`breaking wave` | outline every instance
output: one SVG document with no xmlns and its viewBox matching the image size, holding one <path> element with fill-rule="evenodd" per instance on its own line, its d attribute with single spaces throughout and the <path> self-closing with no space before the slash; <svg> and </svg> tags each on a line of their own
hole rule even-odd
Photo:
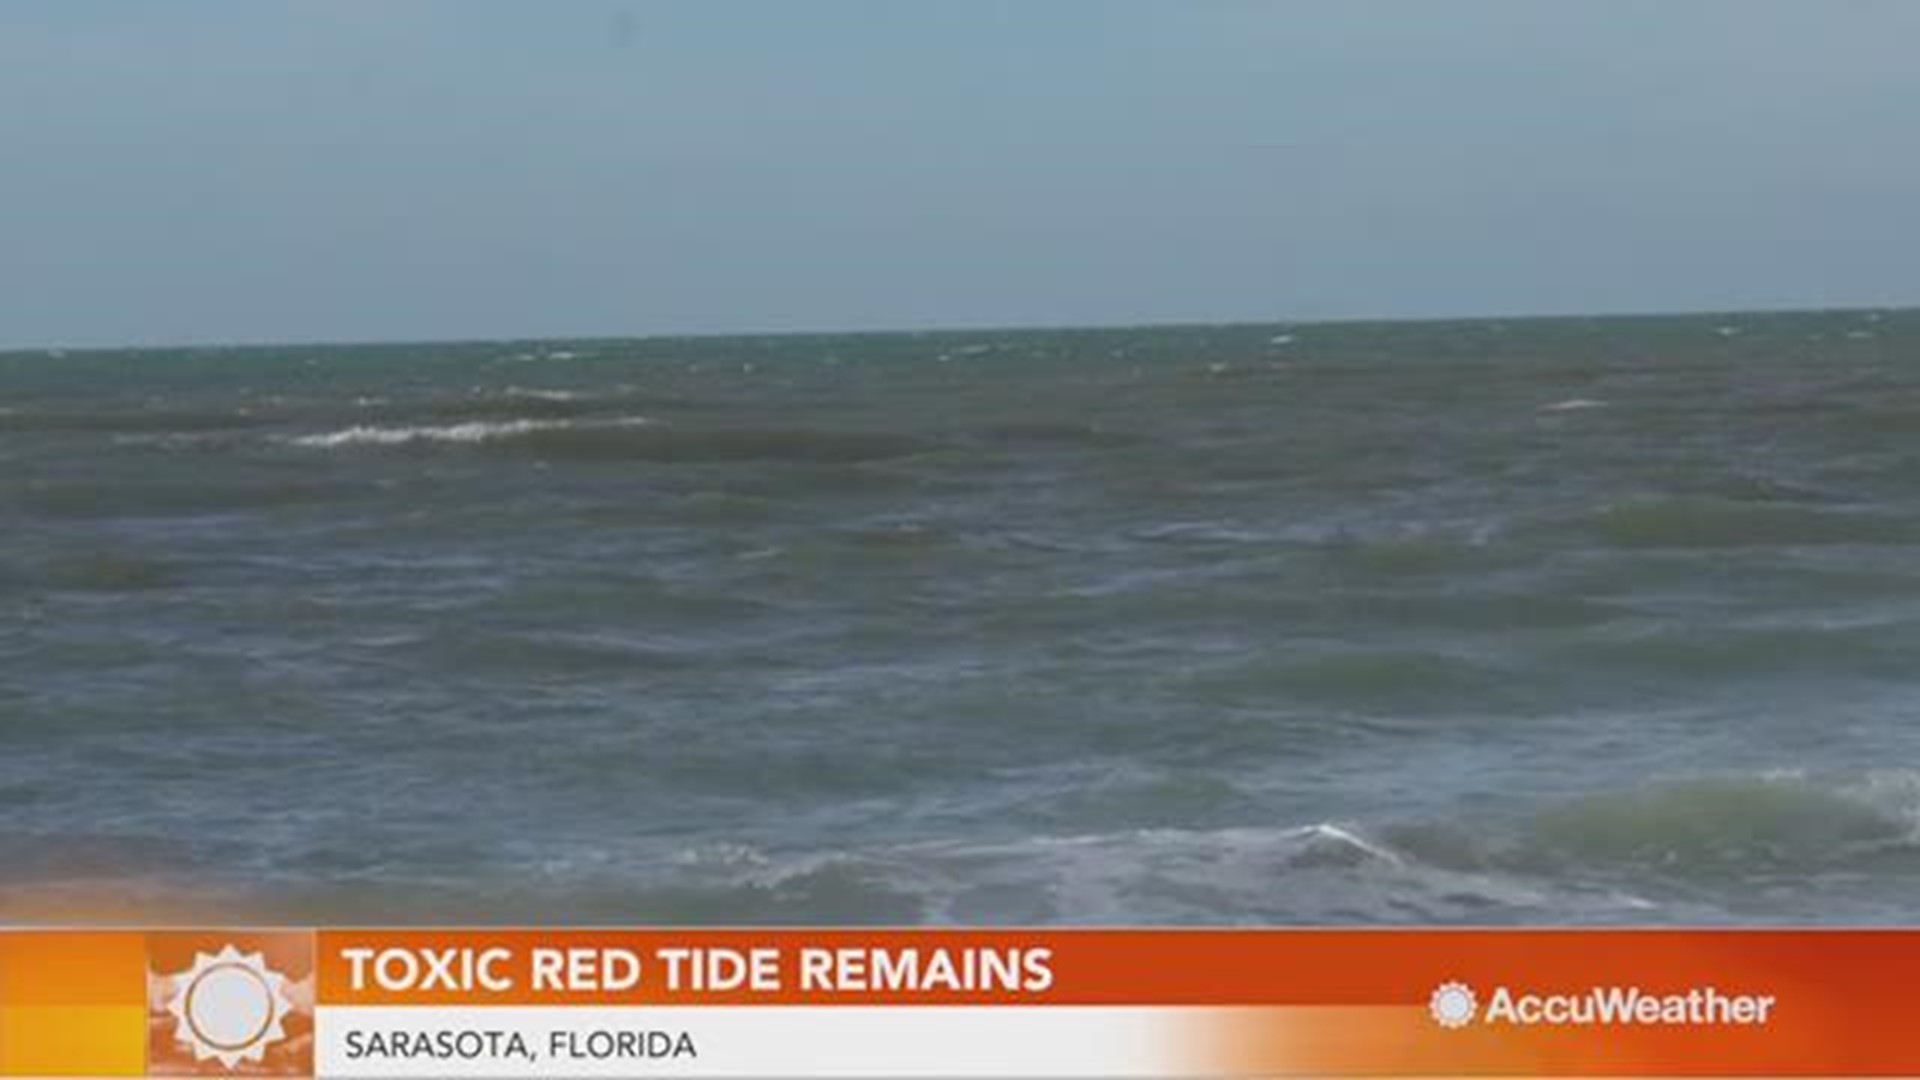
<svg viewBox="0 0 1920 1080">
<path fill-rule="evenodd" d="M 337 431 L 294 437 L 286 441 L 295 446 L 324 449 L 358 446 L 404 446 L 419 443 L 478 443 L 567 426 L 568 421 L 529 419 L 522 418 L 508 421 L 471 421 L 447 425 L 383 426 L 358 425 Z"/>
<path fill-rule="evenodd" d="M 470 446 L 547 458 L 697 462 L 776 460 L 829 463 L 870 461 L 908 456 L 930 448 L 935 444 L 914 436 L 895 433 L 773 428 L 679 428 L 657 425 L 645 417 L 625 417 L 593 422 L 526 418 L 418 426 L 363 426 L 287 439 L 288 444 L 309 449 L 404 447 L 421 445 Z"/>
<path fill-rule="evenodd" d="M 1913 848 L 1920 800 L 1920 775 L 1892 770 L 1850 780 L 1822 780 L 1792 773 L 1703 777 L 1655 782 L 1639 788 L 1584 796 L 1542 812 L 1532 822 L 1525 842 L 1528 859 L 1593 868 L 1637 869 L 1675 878 L 1791 872 L 1810 873 Z"/>
</svg>

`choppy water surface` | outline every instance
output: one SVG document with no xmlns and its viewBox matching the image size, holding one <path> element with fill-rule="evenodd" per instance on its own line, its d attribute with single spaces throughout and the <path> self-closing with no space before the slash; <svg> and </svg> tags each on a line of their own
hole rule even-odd
<svg viewBox="0 0 1920 1080">
<path fill-rule="evenodd" d="M 0 917 L 29 919 L 186 910 L 297 919 L 784 922 L 1629 923 L 1911 921 L 1920 890 L 1920 313 L 1796 315 L 0 355 Z"/>
</svg>

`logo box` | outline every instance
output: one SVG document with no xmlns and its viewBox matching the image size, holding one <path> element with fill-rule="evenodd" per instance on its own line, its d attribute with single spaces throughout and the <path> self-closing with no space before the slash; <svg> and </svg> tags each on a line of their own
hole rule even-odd
<svg viewBox="0 0 1920 1080">
<path fill-rule="evenodd" d="M 315 977 L 314 940 L 310 932 L 266 932 L 250 933 L 165 932 L 148 934 L 148 1076 L 309 1076 L 313 1074 Z"/>
</svg>

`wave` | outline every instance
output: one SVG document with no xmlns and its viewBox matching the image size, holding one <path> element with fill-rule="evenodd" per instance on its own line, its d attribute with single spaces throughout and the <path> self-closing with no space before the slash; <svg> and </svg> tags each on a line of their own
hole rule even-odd
<svg viewBox="0 0 1920 1080">
<path fill-rule="evenodd" d="M 1920 772 L 1890 770 L 1849 777 L 1761 773 L 1674 779 L 1567 799 L 1511 824 L 1495 820 L 1363 824 L 1334 818 L 1291 825 L 1119 829 L 990 842 L 908 844 L 872 852 L 783 859 L 761 855 L 714 873 L 777 890 L 828 864 L 862 871 L 853 876 L 920 899 L 921 917 L 939 920 L 1128 922 L 1231 918 L 1281 922 L 1638 922 L 1659 910 L 1668 918 L 1729 920 L 1767 916 L 1745 883 L 1800 892 L 1792 910 L 1815 913 L 1831 875 L 1920 867 Z"/>
<path fill-rule="evenodd" d="M 1522 921 L 1625 921 L 1646 910 L 1650 902 L 1609 887 L 1562 886 L 1493 871 L 1451 868 L 1422 861 L 1349 822 L 1320 821 L 1282 827 L 1240 826 L 1210 829 L 1147 828 L 1038 836 L 1000 841 L 930 841 L 855 851 L 776 853 L 740 845 L 688 852 L 673 863 L 672 884 L 643 889 L 672 907 L 650 913 L 678 921 L 807 920 L 829 923 L 888 921 L 981 924 L 1086 924 L 1263 922 L 1277 924 Z"/>
<path fill-rule="evenodd" d="M 416 396 L 403 394 L 255 395 L 227 393 L 195 401 L 128 404 L 90 409 L 9 407 L 0 413 L 0 431 L 124 435 L 216 435 L 291 425 L 322 425 L 334 422 L 368 428 L 455 427 L 469 422 L 580 419 L 636 413 L 696 410 L 713 406 L 676 396 L 643 391 L 625 384 L 595 390 L 510 386 L 445 390 Z"/>
<path fill-rule="evenodd" d="M 1820 779 L 1792 773 L 1700 777 L 1656 782 L 1630 790 L 1591 794 L 1542 812 L 1531 823 L 1521 853 L 1534 864 L 1639 870 L 1682 880 L 1781 873 L 1807 874 L 1914 848 L 1920 793 L 1920 773 L 1882 772 L 1851 780 Z"/>
<path fill-rule="evenodd" d="M 918 437 L 894 433 L 775 428 L 676 428 L 657 425 L 645 417 L 623 417 L 593 422 L 523 418 L 501 421 L 474 421 L 445 425 L 397 426 L 363 426 L 287 439 L 288 444 L 309 449 L 404 447 L 426 444 L 464 445 L 543 458 L 707 463 L 765 460 L 829 463 L 860 462 L 910 456 L 935 445 Z"/>
<path fill-rule="evenodd" d="M 592 396 L 583 392 L 558 389 L 532 388 L 509 386 L 500 392 L 503 397 L 518 399 L 555 402 L 574 402 L 590 400 Z"/>
<path fill-rule="evenodd" d="M 1920 868 L 1915 832 L 1920 773 L 1891 771 L 1850 778 L 1754 773 L 1665 780 L 1566 798 L 1522 814 L 1369 823 L 1309 816 L 1294 823 L 1176 827 L 1123 824 L 1130 793 L 1191 810 L 1198 795 L 1203 817 L 1259 813 L 1239 794 L 1125 784 L 1068 815 L 1113 815 L 1078 830 L 1062 819 L 1028 836 L 920 840 L 858 848 L 771 849 L 735 840 L 639 859 L 595 848 L 561 856 L 567 881 L 613 889 L 617 877 L 643 913 L 671 921 L 770 920 L 1111 924 L 1251 921 L 1278 923 L 1637 923 L 1648 919 L 1719 922 L 1773 919 L 1780 910 L 1848 917 L 1817 902 L 1849 875 Z"/>
<path fill-rule="evenodd" d="M 579 419 L 714 408 L 711 404 L 622 384 L 603 388 L 577 389 L 510 386 L 502 387 L 475 386 L 464 392 L 444 392 L 430 396 L 370 399 L 359 402 L 356 417 L 370 423 L 395 426 L 407 423 L 455 423 L 472 420 Z"/>
<path fill-rule="evenodd" d="M 566 421 L 517 419 L 508 421 L 470 421 L 448 425 L 380 426 L 359 425 L 331 432 L 292 437 L 285 441 L 294 446 L 324 449 L 359 446 L 405 446 L 424 442 L 479 443 L 494 439 L 507 438 L 566 425 Z"/>
<path fill-rule="evenodd" d="M 490 854 L 482 844 L 457 851 L 459 892 L 447 892 L 447 866 L 421 870 L 405 852 L 345 851 L 335 840 L 314 838 L 274 857 L 282 872 L 265 913 L 284 919 L 293 910 L 332 920 L 376 892 L 380 911 L 420 911 L 423 918 L 522 921 L 559 911 L 569 920 L 588 922 L 1033 925 L 1198 924 L 1600 924 L 1778 922 L 1784 910 L 1796 920 L 1851 921 L 1846 881 L 1892 868 L 1920 871 L 1920 848 L 1914 837 L 1920 773 L 1892 771 L 1847 778 L 1747 773 L 1670 780 L 1569 798 L 1513 820 L 1495 819 L 1368 823 L 1306 816 L 1291 824 L 1230 824 L 1217 827 L 1093 827 L 1086 830 L 866 844 L 776 847 L 742 836 L 716 836 L 688 846 L 645 834 L 552 840 Z M 13 886 L 87 874 L 93 867 L 41 860 Z M 343 858 L 362 874 L 352 891 L 334 886 Z"/>
</svg>

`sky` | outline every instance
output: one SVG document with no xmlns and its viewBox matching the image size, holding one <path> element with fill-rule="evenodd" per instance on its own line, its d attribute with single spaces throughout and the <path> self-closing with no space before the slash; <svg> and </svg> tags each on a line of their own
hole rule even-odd
<svg viewBox="0 0 1920 1080">
<path fill-rule="evenodd" d="M 1894 0 L 1232 0 L 693 1 L 497 0 L 0 0 L 0 346 L 479 338 L 1869 306 L 1920 302 L 1920 4 Z"/>
</svg>

